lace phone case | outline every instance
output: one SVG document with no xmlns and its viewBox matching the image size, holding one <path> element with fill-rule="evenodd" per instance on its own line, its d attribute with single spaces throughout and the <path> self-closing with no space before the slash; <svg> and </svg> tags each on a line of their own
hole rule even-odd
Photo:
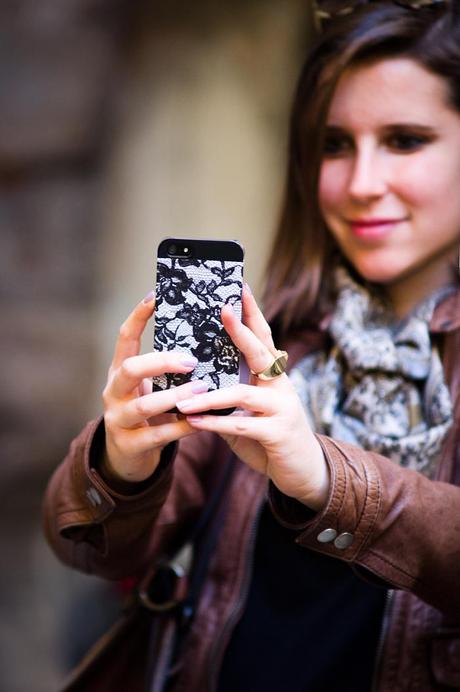
<svg viewBox="0 0 460 692">
<path fill-rule="evenodd" d="M 231 303 L 236 313 L 241 317 L 241 298 L 243 275 L 243 248 L 235 241 L 177 239 L 169 238 L 159 244 L 157 260 L 154 347 L 156 351 L 173 350 L 182 351 L 197 358 L 199 363 L 191 374 L 167 374 L 153 378 L 153 391 L 165 390 L 182 384 L 193 379 L 201 379 L 207 383 L 210 390 L 239 383 L 239 352 L 230 339 L 222 324 L 220 314 L 224 304 Z"/>
</svg>

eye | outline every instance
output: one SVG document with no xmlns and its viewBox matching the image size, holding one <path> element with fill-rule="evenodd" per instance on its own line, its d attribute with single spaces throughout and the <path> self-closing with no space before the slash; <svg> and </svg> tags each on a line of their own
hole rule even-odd
<svg viewBox="0 0 460 692">
<path fill-rule="evenodd" d="M 353 144 L 349 137 L 342 133 L 338 132 L 330 132 L 325 135 L 323 146 L 323 157 L 328 158 L 334 158 L 345 154 L 352 150 Z"/>
<path fill-rule="evenodd" d="M 386 144 L 396 152 L 407 153 L 411 153 L 417 151 L 422 148 L 431 141 L 429 137 L 412 133 L 395 133 L 388 136 Z"/>
</svg>

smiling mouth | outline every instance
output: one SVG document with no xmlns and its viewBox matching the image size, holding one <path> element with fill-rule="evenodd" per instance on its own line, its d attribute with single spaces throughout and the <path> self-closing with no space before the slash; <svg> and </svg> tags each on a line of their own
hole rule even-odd
<svg viewBox="0 0 460 692">
<path fill-rule="evenodd" d="M 377 239 L 390 233 L 394 228 L 396 226 L 407 220 L 404 218 L 400 218 L 398 219 L 364 219 L 348 220 L 348 223 L 354 235 L 360 238 L 367 239 Z"/>
</svg>

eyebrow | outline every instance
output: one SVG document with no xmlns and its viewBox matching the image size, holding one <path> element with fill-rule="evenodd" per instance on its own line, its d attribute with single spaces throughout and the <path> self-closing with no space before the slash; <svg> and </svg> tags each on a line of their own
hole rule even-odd
<svg viewBox="0 0 460 692">
<path fill-rule="evenodd" d="M 425 125 L 419 123 L 405 122 L 397 123 L 390 123 L 380 128 L 385 131 L 406 130 L 416 131 L 427 135 L 431 135 L 435 134 L 436 130 L 434 127 Z M 333 123 L 329 124 L 326 123 L 325 129 L 330 132 L 338 131 L 339 132 L 347 131 L 348 128 Z"/>
<path fill-rule="evenodd" d="M 420 123 L 403 122 L 401 123 L 391 123 L 383 127 L 382 129 L 387 130 L 407 130 L 416 131 L 419 133 L 424 133 L 428 135 L 430 134 L 434 134 L 437 129 L 432 126 L 424 125 Z"/>
</svg>

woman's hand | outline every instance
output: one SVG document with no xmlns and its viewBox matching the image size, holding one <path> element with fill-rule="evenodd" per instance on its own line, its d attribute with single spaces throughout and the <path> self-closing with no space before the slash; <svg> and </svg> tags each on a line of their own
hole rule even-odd
<svg viewBox="0 0 460 692">
<path fill-rule="evenodd" d="M 264 382 L 252 374 L 249 385 L 242 384 L 210 392 L 178 402 L 177 406 L 187 417 L 188 423 L 197 430 L 214 431 L 223 436 L 240 459 L 256 470 L 267 475 L 280 491 L 317 511 L 323 507 L 327 499 L 329 487 L 329 471 L 320 446 L 310 428 L 301 403 L 286 374 Z M 230 306 L 225 306 L 222 311 L 222 319 L 226 330 L 247 361 L 249 368 L 254 372 L 261 372 L 272 363 L 276 349 L 273 343 L 270 329 L 249 290 L 245 287 L 243 294 L 243 324 L 237 317 Z M 228 407 L 236 407 L 243 410 L 229 416 L 198 415 L 203 411 L 211 409 L 224 409 Z"/>
<path fill-rule="evenodd" d="M 151 377 L 168 373 L 190 373 L 196 365 L 196 359 L 183 353 L 171 351 L 159 353 L 155 352 L 140 355 L 140 340 L 148 320 L 153 312 L 154 303 L 153 292 L 139 303 L 121 327 L 103 396 L 106 434 L 106 449 L 103 465 L 106 474 L 116 480 L 138 482 L 145 480 L 154 472 L 159 462 L 161 451 L 168 443 L 195 432 L 185 419 L 167 413 L 180 400 L 207 390 L 207 386 L 202 381 L 195 381 L 160 392 L 152 392 Z"/>
</svg>

